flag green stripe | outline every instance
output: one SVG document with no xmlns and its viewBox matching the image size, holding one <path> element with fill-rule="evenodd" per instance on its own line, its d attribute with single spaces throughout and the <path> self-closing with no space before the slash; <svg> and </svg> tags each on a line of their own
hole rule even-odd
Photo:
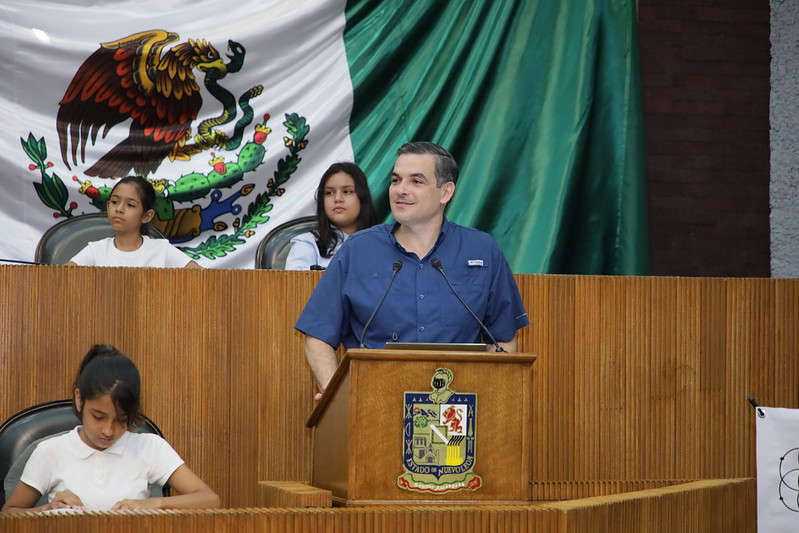
<svg viewBox="0 0 799 533">
<path fill-rule="evenodd" d="M 461 164 L 463 170 L 448 215 L 454 222 L 488 231 L 497 239 L 516 273 L 648 274 L 648 255 L 642 108 L 633 0 L 584 0 L 580 2 L 472 0 L 402 1 L 351 0 L 347 6 L 345 40 L 354 90 L 354 103 L 350 126 L 356 160 L 366 170 L 380 212 L 388 216 L 387 186 L 397 147 L 408 140 L 430 140 L 449 148 Z"/>
</svg>

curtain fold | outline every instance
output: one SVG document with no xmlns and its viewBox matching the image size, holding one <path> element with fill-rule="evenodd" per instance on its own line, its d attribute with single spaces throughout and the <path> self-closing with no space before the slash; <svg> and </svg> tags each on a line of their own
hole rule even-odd
<svg viewBox="0 0 799 533">
<path fill-rule="evenodd" d="M 497 2 L 492 0 L 392 1 L 350 0 L 347 4 L 345 41 L 355 97 L 350 126 L 355 159 L 367 172 L 378 210 L 388 218 L 388 178 L 398 146 L 409 140 L 431 140 L 449 149 L 461 165 L 461 176 L 446 215 L 453 221 L 489 232 L 497 239 L 516 273 L 648 274 L 649 262 L 642 104 L 633 0 L 584 0 L 580 2 L 541 0 Z"/>
</svg>

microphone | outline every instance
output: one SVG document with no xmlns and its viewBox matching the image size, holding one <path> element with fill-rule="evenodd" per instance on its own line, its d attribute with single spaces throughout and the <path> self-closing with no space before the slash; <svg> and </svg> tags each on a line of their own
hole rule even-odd
<svg viewBox="0 0 799 533">
<path fill-rule="evenodd" d="M 477 322 L 494 345 L 497 352 L 506 352 L 499 344 L 485 325 L 478 317 L 455 289 L 451 283 L 443 269 L 441 261 L 437 258 L 432 258 L 431 261 L 433 268 L 440 272 L 451 290 L 461 303 Z"/>
<path fill-rule="evenodd" d="M 391 279 L 386 289 L 377 305 L 365 325 L 361 334 L 359 341 L 359 347 L 364 349 L 364 341 L 366 332 L 370 324 L 386 297 L 398 272 L 402 268 L 403 264 L 401 260 L 395 260 L 393 263 L 393 270 Z"/>
</svg>

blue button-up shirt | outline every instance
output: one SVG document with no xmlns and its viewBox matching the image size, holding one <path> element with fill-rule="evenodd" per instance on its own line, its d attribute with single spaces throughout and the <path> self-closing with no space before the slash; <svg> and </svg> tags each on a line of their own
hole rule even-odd
<svg viewBox="0 0 799 533">
<path fill-rule="evenodd" d="M 518 329 L 529 324 L 514 277 L 498 245 L 489 234 L 455 224 L 445 219 L 438 239 L 432 250 L 421 260 L 398 243 L 394 235 L 397 224 L 375 226 L 352 235 L 336 253 L 311 296 L 295 326 L 300 331 L 336 347 L 341 344 L 346 348 L 358 347 L 364 326 L 391 282 L 393 260 L 400 259 L 403 263 L 382 305 L 369 326 L 364 342 L 367 348 L 383 348 L 386 342 L 466 343 L 481 341 L 481 328 L 448 286 L 441 273 L 433 268 L 430 260 L 437 258 L 455 289 L 499 342 L 512 340 Z"/>
</svg>

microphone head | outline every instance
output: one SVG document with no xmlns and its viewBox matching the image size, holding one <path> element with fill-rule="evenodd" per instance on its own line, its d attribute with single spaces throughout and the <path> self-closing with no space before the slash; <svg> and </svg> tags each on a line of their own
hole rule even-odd
<svg viewBox="0 0 799 533">
<path fill-rule="evenodd" d="M 433 268 L 440 271 L 442 269 L 442 265 L 441 261 L 437 258 L 432 258 L 431 260 L 431 264 Z"/>
<path fill-rule="evenodd" d="M 402 261 L 397 259 L 393 263 L 393 270 L 394 272 L 398 272 L 402 268 L 403 264 Z"/>
</svg>

